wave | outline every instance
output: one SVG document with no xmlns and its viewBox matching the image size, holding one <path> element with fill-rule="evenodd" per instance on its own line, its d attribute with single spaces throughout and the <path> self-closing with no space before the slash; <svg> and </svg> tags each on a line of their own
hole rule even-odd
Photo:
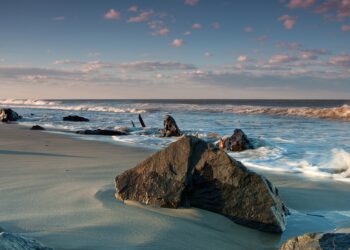
<svg viewBox="0 0 350 250">
<path fill-rule="evenodd" d="M 327 108 L 310 108 L 306 107 L 300 108 L 292 108 L 270 107 L 237 107 L 230 109 L 226 110 L 226 112 L 229 112 L 245 114 L 263 114 L 283 116 L 297 116 L 314 118 L 331 119 L 337 119 L 341 120 L 350 121 L 350 106 L 345 104 L 339 107 Z"/>
<path fill-rule="evenodd" d="M 62 102 L 58 101 L 47 101 L 43 100 L 25 99 L 0 99 L 0 105 L 4 105 L 7 106 L 11 105 L 11 107 L 20 108 L 46 109 L 62 110 L 83 111 L 103 112 L 118 113 L 145 113 L 146 110 L 134 108 L 122 108 L 107 106 L 85 105 L 74 105 L 76 106 L 62 104 Z"/>
</svg>

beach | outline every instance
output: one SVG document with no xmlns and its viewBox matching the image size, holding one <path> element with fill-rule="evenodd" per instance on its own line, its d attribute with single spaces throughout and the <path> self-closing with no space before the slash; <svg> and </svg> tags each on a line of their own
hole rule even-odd
<svg viewBox="0 0 350 250">
<path fill-rule="evenodd" d="M 287 218 L 287 230 L 281 235 L 264 233 L 238 225 L 223 216 L 199 209 L 174 209 L 154 208 L 131 202 L 124 203 L 114 198 L 114 177 L 151 155 L 155 150 L 138 147 L 129 147 L 94 141 L 80 140 L 64 135 L 38 131 L 31 131 L 27 128 L 13 124 L 0 124 L 0 131 L 0 201 L 0 226 L 6 230 L 34 238 L 55 249 L 202 249 L 277 249 L 281 243 L 290 237 L 313 231 L 332 231 L 337 229 L 350 227 L 350 196 L 348 192 L 349 184 L 345 182 L 331 181 L 326 179 L 306 178 L 300 175 L 292 175 L 272 173 L 263 170 L 259 171 L 279 188 L 281 197 L 291 211 L 291 215 Z"/>
</svg>

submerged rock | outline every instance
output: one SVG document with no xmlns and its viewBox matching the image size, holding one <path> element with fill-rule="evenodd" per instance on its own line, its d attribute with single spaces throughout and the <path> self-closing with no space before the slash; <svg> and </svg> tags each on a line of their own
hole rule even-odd
<svg viewBox="0 0 350 250">
<path fill-rule="evenodd" d="M 163 135 L 165 137 L 180 136 L 181 134 L 180 130 L 177 125 L 175 120 L 172 116 L 168 115 L 167 115 L 164 117 L 163 126 L 164 124 Z"/>
<path fill-rule="evenodd" d="M 245 133 L 240 129 L 235 129 L 232 136 L 220 139 L 219 146 L 220 149 L 225 149 L 231 151 L 243 151 L 248 149 L 252 149 L 254 148 L 252 143 L 249 140 Z"/>
<path fill-rule="evenodd" d="M 0 232 L 0 249 L 3 250 L 53 250 L 52 248 L 46 247 L 36 240 L 27 238 L 23 236 L 16 234 L 5 232 Z"/>
<path fill-rule="evenodd" d="M 18 120 L 22 118 L 23 117 L 17 114 L 19 113 L 17 113 L 11 109 L 7 108 L 5 109 L 0 109 L 0 121 L 5 122 L 17 121 Z"/>
<path fill-rule="evenodd" d="M 98 129 L 96 130 L 83 130 L 75 132 L 78 134 L 95 135 L 115 136 L 129 135 L 128 134 L 128 133 L 122 131 L 114 130 L 106 130 Z"/>
<path fill-rule="evenodd" d="M 72 116 L 71 115 L 69 116 L 63 117 L 63 121 L 67 121 L 78 122 L 89 122 L 89 119 L 83 117 L 77 116 L 76 115 Z"/>
<path fill-rule="evenodd" d="M 280 248 L 280 250 L 346 250 L 350 249 L 350 234 L 344 233 L 309 233 L 301 236 L 295 237 L 286 241 Z"/>
<path fill-rule="evenodd" d="M 192 136 L 186 136 L 171 144 L 166 148 L 154 154 L 133 168 L 116 177 L 116 198 L 123 200 L 134 200 L 149 205 L 171 208 L 186 207 L 196 207 L 221 214 L 240 224 L 263 231 L 279 233 L 283 232 L 285 228 L 285 216 L 289 213 L 278 194 L 278 190 L 264 177 L 248 170 L 243 164 L 229 157 L 224 151 L 214 148 L 209 144 L 202 140 Z"/>
<path fill-rule="evenodd" d="M 38 125 L 35 125 L 31 127 L 31 130 L 44 130 L 46 129 Z"/>
</svg>

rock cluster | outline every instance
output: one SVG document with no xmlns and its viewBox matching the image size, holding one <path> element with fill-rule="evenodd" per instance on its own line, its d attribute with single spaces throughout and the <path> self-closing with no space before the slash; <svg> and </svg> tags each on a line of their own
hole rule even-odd
<svg viewBox="0 0 350 250">
<path fill-rule="evenodd" d="M 219 148 L 224 149 L 230 151 L 243 151 L 248 149 L 252 149 L 254 148 L 253 145 L 248 138 L 244 132 L 240 129 L 235 129 L 232 136 L 220 139 L 219 146 Z"/>
<path fill-rule="evenodd" d="M 82 117 L 74 115 L 73 116 L 71 115 L 69 116 L 63 117 L 63 121 L 67 121 L 78 122 L 89 122 L 89 119 Z"/>
<path fill-rule="evenodd" d="M 95 135 L 115 136 L 118 136 L 127 135 L 128 133 L 122 131 L 116 130 L 108 130 L 98 129 L 96 130 L 83 130 L 75 132 L 78 134 Z"/>
</svg>

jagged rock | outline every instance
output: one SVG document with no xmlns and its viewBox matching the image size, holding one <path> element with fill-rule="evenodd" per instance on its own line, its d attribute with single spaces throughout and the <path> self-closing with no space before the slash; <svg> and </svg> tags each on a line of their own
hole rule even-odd
<svg viewBox="0 0 350 250">
<path fill-rule="evenodd" d="M 225 149 L 231 151 L 243 151 L 248 149 L 252 149 L 254 148 L 252 143 L 249 140 L 245 133 L 240 129 L 235 129 L 232 136 L 228 137 L 221 138 L 218 145 L 220 149 Z"/>
<path fill-rule="evenodd" d="M 53 250 L 52 248 L 46 247 L 36 240 L 32 239 L 16 234 L 5 232 L 0 232 L 0 249 L 3 250 Z"/>
<path fill-rule="evenodd" d="M 289 213 L 278 194 L 278 190 L 264 177 L 248 170 L 244 165 L 228 156 L 226 152 L 218 149 L 196 137 L 186 136 L 171 144 L 166 148 L 154 154 L 133 168 L 116 177 L 116 198 L 123 200 L 133 200 L 144 204 L 170 208 L 187 207 L 191 206 L 222 214 L 237 223 L 263 231 L 281 233 L 285 228 L 285 216 Z"/>
<path fill-rule="evenodd" d="M 350 234 L 344 233 L 309 233 L 301 236 L 295 237 L 286 241 L 280 248 L 280 250 L 350 250 Z"/>
<path fill-rule="evenodd" d="M 5 122 L 17 121 L 18 120 L 22 118 L 23 117 L 17 114 L 19 113 L 17 113 L 11 109 L 7 108 L 3 109 L 0 109 L 0 121 Z"/>
<path fill-rule="evenodd" d="M 163 126 L 164 124 L 163 135 L 165 137 L 180 136 L 181 134 L 180 130 L 177 125 L 175 120 L 172 116 L 168 115 L 167 115 L 164 117 Z"/>
<path fill-rule="evenodd" d="M 127 135 L 128 133 L 122 131 L 114 130 L 106 130 L 98 129 L 96 130 L 83 130 L 75 132 L 78 134 L 95 135 L 115 136 L 118 136 Z"/>
<path fill-rule="evenodd" d="M 44 130 L 46 129 L 38 125 L 35 125 L 31 127 L 31 130 Z"/>
<path fill-rule="evenodd" d="M 74 115 L 75 116 L 67 116 L 63 118 L 63 121 L 67 121 L 78 122 L 89 122 L 89 119 L 82 117 Z"/>
</svg>

